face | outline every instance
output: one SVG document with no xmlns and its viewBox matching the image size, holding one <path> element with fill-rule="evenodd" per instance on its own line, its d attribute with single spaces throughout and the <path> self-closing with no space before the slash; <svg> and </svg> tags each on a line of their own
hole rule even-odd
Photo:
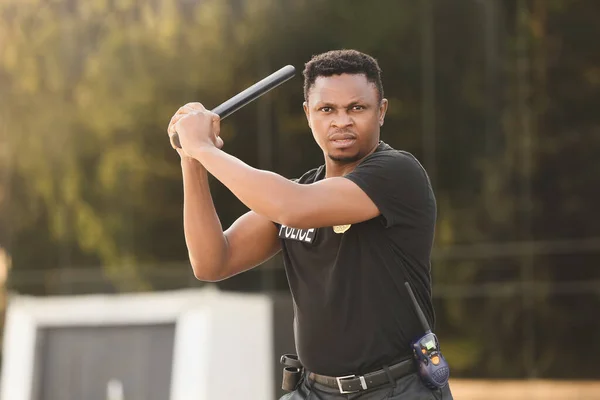
<svg viewBox="0 0 600 400">
<path fill-rule="evenodd" d="M 318 77 L 308 93 L 308 100 L 304 104 L 304 110 L 314 137 L 317 143 L 328 158 L 337 163 L 343 164 L 358 161 L 370 153 L 377 145 L 379 141 L 380 128 L 383 124 L 387 105 L 387 99 L 379 100 L 377 87 L 368 81 L 364 74 L 343 74 L 329 77 Z"/>
</svg>

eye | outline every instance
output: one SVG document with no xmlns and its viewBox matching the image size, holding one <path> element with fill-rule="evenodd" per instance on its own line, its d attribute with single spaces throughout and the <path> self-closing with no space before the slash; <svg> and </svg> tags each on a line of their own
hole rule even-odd
<svg viewBox="0 0 600 400">
<path fill-rule="evenodd" d="M 354 105 L 352 108 L 353 111 L 361 111 L 365 109 L 365 107 L 361 105 Z"/>
<path fill-rule="evenodd" d="M 319 108 L 319 112 L 320 111 L 327 113 L 331 112 L 333 108 L 326 106 L 324 107 Z"/>
</svg>

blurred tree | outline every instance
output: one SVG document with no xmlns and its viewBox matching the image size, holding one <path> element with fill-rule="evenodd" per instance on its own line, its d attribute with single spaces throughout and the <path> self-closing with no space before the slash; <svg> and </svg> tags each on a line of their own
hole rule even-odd
<svg viewBox="0 0 600 400">
<path fill-rule="evenodd" d="M 6 119 L 4 132 L 19 132 L 3 136 L 3 146 L 12 155 L 11 164 L 13 189 L 8 216 L 13 238 L 11 249 L 18 269 L 102 264 L 115 281 L 130 289 L 148 287 L 136 271 L 145 263 L 186 258 L 180 219 L 181 187 L 178 157 L 169 147 L 164 133 L 170 116 L 181 104 L 201 97 L 210 100 L 231 92 L 236 41 L 221 20 L 232 20 L 232 9 L 222 2 L 208 1 L 196 6 L 168 1 L 150 3 L 89 1 L 23 2 L 5 0 L 1 4 L 4 21 L 1 36 L 5 38 L 2 57 L 3 88 Z M 231 47 L 231 52 L 223 54 L 223 43 Z"/>
<path fill-rule="evenodd" d="M 438 86 L 447 89 L 440 92 L 436 120 L 448 128 L 448 134 L 440 135 L 440 165 L 453 167 L 440 170 L 437 182 L 441 221 L 437 243 L 453 245 L 436 264 L 436 277 L 471 292 L 442 303 L 445 328 L 456 329 L 465 344 L 450 348 L 463 372 L 471 376 L 516 377 L 591 377 L 597 369 L 591 360 L 583 361 L 565 347 L 576 325 L 599 334 L 600 326 L 589 321 L 594 309 L 598 309 L 597 281 L 587 284 L 585 280 L 596 276 L 600 230 L 589 218 L 597 213 L 598 194 L 593 183 L 600 176 L 594 154 L 599 149 L 598 134 L 600 119 L 590 108 L 600 104 L 595 76 L 600 60 L 590 48 L 586 38 L 598 36 L 598 27 L 588 19 L 600 11 L 598 2 L 542 1 L 517 0 L 504 2 L 459 2 L 462 7 L 436 2 L 436 66 Z M 447 222 L 450 240 L 444 243 Z M 566 371 L 564 362 L 577 367 Z"/>
</svg>

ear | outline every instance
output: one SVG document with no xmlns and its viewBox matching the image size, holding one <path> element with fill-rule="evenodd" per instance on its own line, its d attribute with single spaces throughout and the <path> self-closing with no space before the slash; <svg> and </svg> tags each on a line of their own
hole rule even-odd
<svg viewBox="0 0 600 400">
<path fill-rule="evenodd" d="M 307 117 L 308 126 L 311 127 L 310 122 L 310 110 L 309 110 L 307 102 L 303 102 L 303 108 L 305 113 L 306 119 Z"/>
<path fill-rule="evenodd" d="M 379 108 L 379 125 L 382 126 L 383 126 L 385 117 L 388 107 L 388 100 L 384 98 L 381 102 Z"/>
</svg>

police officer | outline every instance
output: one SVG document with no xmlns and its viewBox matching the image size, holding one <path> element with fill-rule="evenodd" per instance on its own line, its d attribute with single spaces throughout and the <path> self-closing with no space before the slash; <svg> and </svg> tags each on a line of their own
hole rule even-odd
<svg viewBox="0 0 600 400">
<path fill-rule="evenodd" d="M 177 150 L 181 157 L 184 188 L 184 232 L 195 277 L 206 282 L 222 280 L 257 266 L 281 251 L 295 307 L 296 348 L 304 373 L 300 383 L 283 399 L 452 399 L 449 386 L 436 390 L 428 389 L 419 378 L 411 354 L 410 342 L 424 333 L 403 283 L 409 282 L 430 325 L 435 321 L 431 295 L 430 259 L 436 215 L 436 202 L 426 171 L 410 153 L 394 149 L 379 139 L 388 105 L 383 92 L 380 66 L 371 56 L 352 50 L 337 50 L 314 56 L 304 68 L 304 111 L 315 140 L 324 154 L 324 164 L 307 172 L 296 180 L 290 180 L 272 172 L 256 169 L 221 150 L 223 142 L 219 135 L 220 119 L 199 103 L 190 103 L 180 108 L 170 121 L 168 132 L 171 139 L 177 131 L 182 148 Z M 214 207 L 209 189 L 208 173 L 214 176 L 251 210 L 241 217 L 224 232 Z"/>
</svg>

